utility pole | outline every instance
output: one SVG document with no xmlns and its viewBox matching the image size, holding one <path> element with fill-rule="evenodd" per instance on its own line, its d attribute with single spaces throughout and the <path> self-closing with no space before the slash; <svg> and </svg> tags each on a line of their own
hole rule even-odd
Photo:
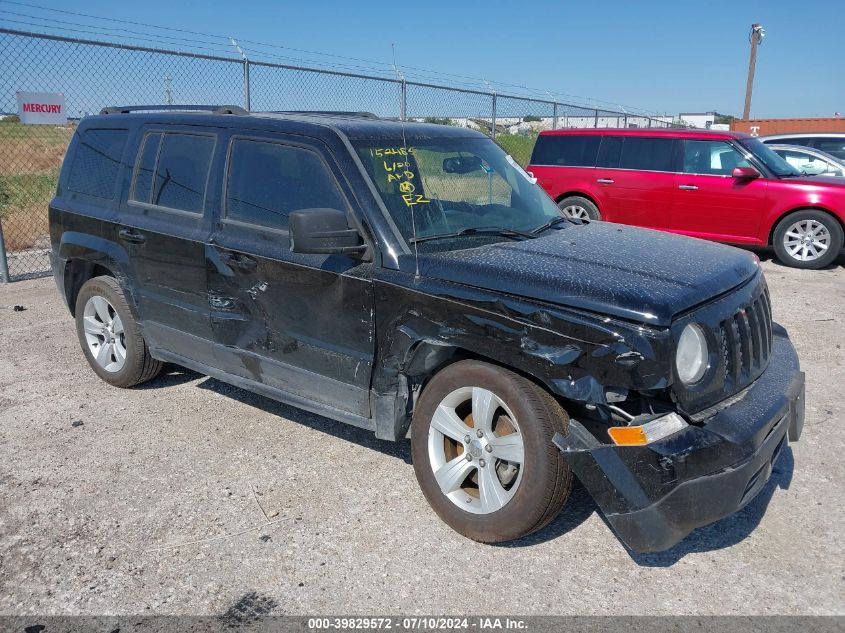
<svg viewBox="0 0 845 633">
<path fill-rule="evenodd" d="M 743 120 L 749 120 L 754 77 L 756 64 L 757 46 L 761 44 L 765 35 L 765 31 L 762 24 L 754 23 L 751 28 L 749 39 L 751 47 L 744 108 L 743 113 Z"/>
<path fill-rule="evenodd" d="M 171 86 L 172 78 L 168 76 L 164 77 L 165 88 L 165 92 L 167 105 L 172 105 L 173 101 L 172 100 L 172 91 Z"/>
</svg>

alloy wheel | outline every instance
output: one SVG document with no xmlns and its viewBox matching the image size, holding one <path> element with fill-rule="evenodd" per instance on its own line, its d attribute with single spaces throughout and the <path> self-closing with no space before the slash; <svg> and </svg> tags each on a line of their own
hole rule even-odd
<svg viewBox="0 0 845 633">
<path fill-rule="evenodd" d="M 429 462 L 440 490 L 453 503 L 465 511 L 476 514 L 488 514 L 498 511 L 512 499 L 521 482 L 524 462 L 524 445 L 517 421 L 505 402 L 491 391 L 478 387 L 462 387 L 447 395 L 436 409 L 430 425 L 428 440 Z"/>
<path fill-rule="evenodd" d="M 813 261 L 819 259 L 828 251 L 832 240 L 830 232 L 826 226 L 820 222 L 810 219 L 794 222 L 786 231 L 783 238 L 783 245 L 790 256 L 799 261 Z"/>
<path fill-rule="evenodd" d="M 586 208 L 579 205 L 567 205 L 567 206 L 560 208 L 564 216 L 572 218 L 589 220 L 590 218 Z"/>
<path fill-rule="evenodd" d="M 97 364 L 108 372 L 119 372 L 125 364 L 126 358 L 126 348 L 124 327 L 121 319 L 110 302 L 102 296 L 94 295 L 86 302 L 83 314 L 83 326 L 85 339 L 92 356 Z"/>
</svg>

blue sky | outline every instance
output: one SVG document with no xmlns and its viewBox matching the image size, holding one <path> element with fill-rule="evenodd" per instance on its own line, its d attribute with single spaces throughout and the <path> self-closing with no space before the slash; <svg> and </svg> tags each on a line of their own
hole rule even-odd
<svg viewBox="0 0 845 633">
<path fill-rule="evenodd" d="M 667 113 L 715 110 L 729 114 L 741 114 L 748 60 L 748 29 L 755 20 L 766 26 L 766 37 L 759 51 L 752 117 L 831 116 L 836 110 L 845 113 L 842 46 L 845 2 L 812 2 L 797 8 L 794 2 L 625 2 L 601 1 L 506 3 L 466 0 L 462 2 L 306 2 L 206 0 L 198 3 L 157 0 L 117 3 L 112 0 L 89 0 L 85 3 L 50 0 L 21 0 L 28 4 L 214 34 L 233 35 L 240 39 L 341 56 L 337 58 L 244 43 L 245 50 L 256 58 L 271 54 L 301 63 L 312 61 L 387 72 L 391 61 L 391 43 L 395 43 L 399 66 L 435 82 L 459 85 L 471 81 L 409 69 L 411 67 L 490 80 L 501 93 L 510 90 L 505 84 L 517 84 L 565 95 Z M 151 32 L 146 28 L 51 12 L 0 0 L 0 22 L 11 28 L 57 32 L 50 19 L 75 23 L 78 30 L 110 26 L 115 40 Z M 200 45 L 227 51 L 225 39 L 211 40 L 170 30 L 156 33 L 203 42 L 170 42 L 171 47 L 187 49 Z M 103 35 L 78 33 L 79 37 L 106 39 Z M 136 30 L 134 35 L 116 29 Z"/>
</svg>

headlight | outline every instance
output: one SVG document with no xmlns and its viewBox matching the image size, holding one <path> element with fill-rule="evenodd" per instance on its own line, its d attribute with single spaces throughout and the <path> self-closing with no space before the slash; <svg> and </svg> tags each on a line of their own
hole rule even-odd
<svg viewBox="0 0 845 633">
<path fill-rule="evenodd" d="M 700 326 L 693 324 L 689 324 L 684 329 L 679 339 L 676 354 L 676 365 L 678 376 L 684 384 L 690 385 L 700 380 L 706 372 L 708 364 L 708 349 L 706 339 Z"/>
</svg>

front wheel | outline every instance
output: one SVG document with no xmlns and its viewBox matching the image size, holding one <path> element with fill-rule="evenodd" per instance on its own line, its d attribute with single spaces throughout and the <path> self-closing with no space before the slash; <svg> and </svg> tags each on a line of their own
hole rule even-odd
<svg viewBox="0 0 845 633">
<path fill-rule="evenodd" d="M 519 538 L 546 526 L 562 509 L 571 490 L 572 473 L 552 439 L 556 432 L 567 433 L 568 416 L 548 392 L 530 381 L 508 370 L 483 362 L 468 360 L 450 365 L 434 376 L 422 393 L 414 412 L 411 435 L 413 464 L 419 484 L 430 505 L 448 525 L 466 537 L 482 542 L 493 543 Z"/>
<path fill-rule="evenodd" d="M 773 236 L 773 246 L 778 259 L 787 266 L 806 269 L 818 269 L 829 265 L 838 255 L 843 245 L 843 229 L 833 216 L 822 211 L 808 209 L 791 213 L 781 220 L 776 227 Z"/>
</svg>

